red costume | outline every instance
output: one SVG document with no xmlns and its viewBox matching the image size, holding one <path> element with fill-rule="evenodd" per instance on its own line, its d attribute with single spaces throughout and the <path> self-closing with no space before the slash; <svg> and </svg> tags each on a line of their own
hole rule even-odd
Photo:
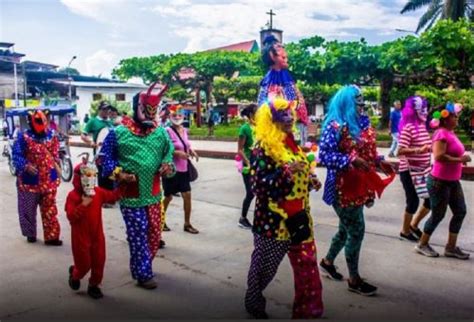
<svg viewBox="0 0 474 322">
<path fill-rule="evenodd" d="M 91 269 L 91 275 L 89 282 L 89 286 L 97 286 L 102 282 L 106 254 L 105 247 L 105 238 L 103 230 L 102 217 L 102 206 L 105 202 L 111 204 L 116 202 L 120 197 L 120 190 L 109 191 L 95 186 L 95 195 L 91 197 L 93 201 L 87 206 L 82 205 L 82 198 L 84 194 L 81 182 L 80 165 L 75 167 L 73 182 L 74 189 L 68 194 L 65 206 L 67 217 L 71 225 L 71 237 L 74 262 L 74 267 L 72 271 L 72 278 L 75 280 L 81 280 Z"/>
</svg>

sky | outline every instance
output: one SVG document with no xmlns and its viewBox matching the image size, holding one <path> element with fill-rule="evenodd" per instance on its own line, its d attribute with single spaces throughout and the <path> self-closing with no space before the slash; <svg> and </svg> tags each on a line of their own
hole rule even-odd
<svg viewBox="0 0 474 322">
<path fill-rule="evenodd" d="M 250 40 L 259 40 L 259 32 L 269 20 L 267 13 L 271 8 L 275 13 L 273 27 L 283 30 L 283 42 L 290 42 L 316 35 L 332 40 L 357 40 L 363 37 L 372 45 L 395 39 L 407 34 L 394 29 L 415 30 L 423 10 L 408 15 L 399 13 L 406 0 L 265 0 L 69 0 L 0 0 L 0 42 L 14 42 L 16 51 L 27 55 L 23 58 L 66 67 L 72 56 L 77 56 L 70 66 L 79 70 L 81 74 L 108 77 L 121 59 L 137 56 L 148 56 L 162 53 L 193 52 Z"/>
</svg>

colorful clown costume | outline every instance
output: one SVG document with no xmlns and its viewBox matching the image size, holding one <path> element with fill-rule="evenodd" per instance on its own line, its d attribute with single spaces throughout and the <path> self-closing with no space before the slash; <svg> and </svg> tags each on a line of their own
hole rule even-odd
<svg viewBox="0 0 474 322">
<path fill-rule="evenodd" d="M 262 119 L 269 118 L 271 123 L 272 116 L 266 110 L 269 106 L 265 103 L 258 111 L 256 117 L 256 132 L 257 144 L 253 151 L 253 160 L 250 173 L 251 177 L 252 189 L 256 197 L 253 227 L 254 245 L 248 277 L 248 287 L 245 298 L 245 306 L 247 311 L 256 318 L 266 317 L 265 308 L 266 303 L 263 292 L 276 274 L 277 270 L 285 255 L 288 254 L 294 274 L 295 295 L 293 305 L 293 318 L 314 318 L 319 317 L 323 314 L 322 287 L 317 264 L 312 218 L 310 214 L 309 192 L 313 187 L 313 182 L 310 176 L 310 164 L 305 154 L 295 141 L 292 134 L 282 134 L 278 127 L 271 125 L 267 128 L 261 126 Z M 292 172 L 289 165 L 296 163 L 303 165 L 300 171 Z M 262 140 L 264 132 L 268 137 L 277 138 L 272 142 L 265 142 L 273 139 Z"/>
<path fill-rule="evenodd" d="M 59 163 L 59 142 L 53 131 L 47 129 L 44 135 L 39 135 L 28 129 L 26 132 L 19 134 L 12 151 L 14 165 L 17 171 L 18 208 L 20 225 L 23 236 L 27 237 L 29 241 L 35 241 L 37 236 L 36 217 L 37 208 L 39 204 L 43 224 L 44 242 L 49 243 L 59 241 L 60 231 L 60 225 L 57 218 L 58 212 L 56 204 L 56 197 L 57 189 L 60 183 L 60 178 L 57 171 L 56 164 Z M 32 168 L 36 169 L 36 171 L 27 171 Z"/>
<path fill-rule="evenodd" d="M 130 266 L 132 277 L 140 283 L 145 282 L 153 278 L 152 261 L 158 251 L 162 227 L 162 207 L 161 202 L 162 194 L 160 188 L 160 167 L 164 164 L 172 165 L 174 148 L 164 128 L 155 126 L 145 129 L 139 126 L 134 119 L 126 118 L 123 123 L 108 134 L 101 150 L 104 174 L 109 177 L 116 169 L 121 168 L 123 172 L 135 174 L 136 182 L 128 183 L 125 188 L 120 206 L 126 226 L 128 243 L 130 248 Z"/>
</svg>

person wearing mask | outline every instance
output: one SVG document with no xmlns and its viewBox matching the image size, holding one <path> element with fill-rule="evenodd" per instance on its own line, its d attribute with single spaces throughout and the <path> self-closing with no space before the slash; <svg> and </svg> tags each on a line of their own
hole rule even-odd
<svg viewBox="0 0 474 322">
<path fill-rule="evenodd" d="M 257 109 L 257 104 L 250 104 L 242 110 L 241 115 L 245 122 L 239 129 L 238 150 L 238 154 L 242 163 L 242 168 L 241 172 L 243 179 L 246 192 L 242 206 L 241 216 L 238 223 L 239 227 L 246 229 L 250 229 L 253 227 L 247 218 L 248 210 L 253 199 L 254 199 L 254 195 L 251 189 L 250 176 L 249 170 L 251 163 L 254 140 L 253 130 L 255 113 Z"/>
<path fill-rule="evenodd" d="M 399 126 L 399 148 L 398 155 L 400 159 L 399 170 L 400 179 L 405 193 L 406 203 L 403 219 L 402 229 L 399 235 L 401 239 L 416 242 L 421 237 L 422 233 L 418 227 L 420 222 L 429 213 L 431 208 L 429 196 L 426 184 L 426 178 L 431 168 L 431 139 L 426 127 L 426 123 L 428 112 L 428 104 L 426 98 L 419 96 L 412 96 L 406 100 L 401 113 L 402 115 Z M 423 204 L 419 207 L 420 199 L 423 199 Z"/>
<path fill-rule="evenodd" d="M 423 233 L 418 243 L 415 247 L 416 252 L 429 257 L 438 257 L 439 253 L 430 246 L 429 241 L 435 230 L 446 214 L 448 206 L 451 210 L 453 215 L 450 220 L 448 240 L 444 250 L 444 256 L 465 260 L 471 257 L 469 253 L 465 252 L 457 245 L 458 235 L 467 212 L 464 194 L 460 181 L 462 173 L 462 165 L 471 161 L 471 157 L 465 153 L 464 146 L 455 133 L 462 107 L 460 104 L 447 103 L 446 107 L 439 107 L 433 114 L 433 118 L 430 123 L 431 127 L 437 129 L 433 136 L 433 151 L 434 163 L 428 181 L 428 187 L 432 209 L 431 214 L 424 226 Z"/>
<path fill-rule="evenodd" d="M 344 247 L 347 266 L 349 271 L 348 290 L 366 296 L 374 295 L 378 288 L 362 279 L 359 273 L 359 258 L 365 231 L 364 207 L 372 207 L 376 196 L 380 196 L 386 186 L 392 181 L 395 176 L 393 169 L 376 151 L 376 132 L 370 123 L 370 119 L 365 113 L 365 104 L 360 88 L 354 85 L 342 87 L 331 99 L 324 123 L 320 144 L 320 160 L 327 169 L 327 174 L 323 197 L 324 202 L 333 207 L 339 219 L 339 228 L 332 240 L 327 255 L 320 261 L 320 267 L 331 279 L 340 281 L 344 278 L 336 269 L 334 262 L 340 252 Z M 391 176 L 386 180 L 382 180 L 375 171 L 379 169 Z"/>
<path fill-rule="evenodd" d="M 184 119 L 181 108 L 180 106 L 173 106 L 169 108 L 170 113 L 169 118 L 172 125 L 166 129 L 174 147 L 173 161 L 176 169 L 176 174 L 172 177 L 163 179 L 164 199 L 164 209 L 166 214 L 169 205 L 173 198 L 174 194 L 180 193 L 183 200 L 184 216 L 184 231 L 193 234 L 199 234 L 198 230 L 192 226 L 191 221 L 192 202 L 191 197 L 191 189 L 189 171 L 189 159 L 194 157 L 197 162 L 200 158 L 192 148 L 186 130 L 182 125 Z"/>
<path fill-rule="evenodd" d="M 321 186 L 317 177 L 310 173 L 310 163 L 306 155 L 294 139 L 293 131 L 296 115 L 295 116 L 296 101 L 289 101 L 276 97 L 259 107 L 255 117 L 255 131 L 256 145 L 253 152 L 254 156 L 251 165 L 252 188 L 256 197 L 256 203 L 252 230 L 254 237 L 254 249 L 252 253 L 245 298 L 245 307 L 248 313 L 258 319 L 268 318 L 266 311 L 266 301 L 263 292 L 275 276 L 279 266 L 287 254 L 294 274 L 295 295 L 293 303 L 292 318 L 319 318 L 323 313 L 322 286 L 317 263 L 312 217 L 310 213 L 309 191 L 313 189 L 318 190 Z"/>
<path fill-rule="evenodd" d="M 398 146 L 399 124 L 401 116 L 401 111 L 400 113 L 401 106 L 401 102 L 398 100 L 395 102 L 390 114 L 389 126 L 391 135 L 392 137 L 392 141 L 389 152 L 388 157 L 394 158 L 397 154 Z"/>
</svg>

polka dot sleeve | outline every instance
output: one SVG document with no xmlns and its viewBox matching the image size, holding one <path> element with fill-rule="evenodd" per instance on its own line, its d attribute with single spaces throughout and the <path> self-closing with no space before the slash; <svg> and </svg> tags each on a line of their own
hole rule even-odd
<svg viewBox="0 0 474 322">
<path fill-rule="evenodd" d="M 115 168 L 119 165 L 118 158 L 118 150 L 116 133 L 112 128 L 104 140 L 102 147 L 100 151 L 100 155 L 102 162 L 103 169 L 102 174 L 103 177 L 109 177 L 113 172 Z"/>
<path fill-rule="evenodd" d="M 347 154 L 339 152 L 338 146 L 339 142 L 337 128 L 334 124 L 329 124 L 326 128 L 323 133 L 320 142 L 320 152 L 319 156 L 322 164 L 329 169 L 334 169 L 338 170 L 346 168 L 350 163 L 350 156 Z"/>
<path fill-rule="evenodd" d="M 24 138 L 24 134 L 22 133 L 18 133 L 18 136 L 14 143 L 12 150 L 12 155 L 13 163 L 17 171 L 20 173 L 24 171 L 27 164 L 27 161 L 24 154 L 26 147 L 26 142 Z"/>
</svg>

